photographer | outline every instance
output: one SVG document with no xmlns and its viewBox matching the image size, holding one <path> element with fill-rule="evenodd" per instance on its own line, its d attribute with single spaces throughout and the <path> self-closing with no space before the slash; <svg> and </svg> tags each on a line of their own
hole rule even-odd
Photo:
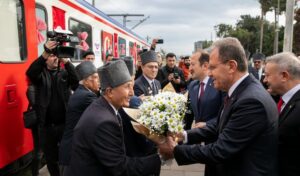
<svg viewBox="0 0 300 176">
<path fill-rule="evenodd" d="M 173 86 L 177 93 L 178 93 L 185 90 L 186 88 L 186 84 L 183 72 L 181 69 L 176 66 L 176 55 L 172 53 L 168 53 L 166 56 L 166 66 L 162 67 L 162 73 L 160 81 L 163 88 L 165 86 L 170 82 L 171 82 Z"/>
<path fill-rule="evenodd" d="M 58 58 L 56 53 L 58 44 L 58 41 L 47 41 L 44 46 L 45 50 L 42 55 L 31 64 L 26 73 L 31 82 L 36 88 L 36 110 L 39 120 L 39 128 L 42 151 L 44 152 L 48 169 L 51 176 L 59 176 L 58 155 L 58 148 L 63 132 L 65 121 L 65 116 L 68 99 L 71 93 L 71 87 L 75 89 L 78 85 L 78 81 L 74 67 L 68 59 L 62 58 Z M 64 63 L 64 68 L 60 68 L 60 63 Z"/>
</svg>

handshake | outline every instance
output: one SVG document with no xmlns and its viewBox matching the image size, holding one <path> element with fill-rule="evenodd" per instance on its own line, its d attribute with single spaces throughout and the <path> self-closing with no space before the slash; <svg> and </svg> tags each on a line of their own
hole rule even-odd
<svg viewBox="0 0 300 176">
<path fill-rule="evenodd" d="M 173 153 L 174 149 L 176 146 L 178 142 L 180 142 L 184 141 L 185 136 L 184 135 L 184 131 L 183 133 L 173 134 L 168 134 L 165 138 L 164 142 L 158 143 L 157 142 L 158 151 L 161 157 L 164 161 L 175 158 Z"/>
</svg>

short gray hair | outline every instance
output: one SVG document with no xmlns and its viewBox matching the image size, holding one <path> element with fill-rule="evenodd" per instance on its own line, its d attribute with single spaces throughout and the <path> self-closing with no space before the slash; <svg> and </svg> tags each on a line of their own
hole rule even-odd
<svg viewBox="0 0 300 176">
<path fill-rule="evenodd" d="M 248 70 L 247 58 L 246 57 L 245 51 L 243 47 L 238 39 L 233 37 L 228 37 L 215 41 L 212 46 L 214 50 L 216 48 L 217 48 L 219 52 L 219 59 L 224 63 L 230 60 L 235 60 L 237 63 L 237 69 L 242 72 L 244 72 Z"/>
<path fill-rule="evenodd" d="M 292 79 L 300 79 L 300 60 L 291 52 L 283 52 L 272 56 L 268 57 L 267 56 L 266 63 L 272 63 L 276 64 L 281 71 L 285 70 L 291 75 Z"/>
</svg>

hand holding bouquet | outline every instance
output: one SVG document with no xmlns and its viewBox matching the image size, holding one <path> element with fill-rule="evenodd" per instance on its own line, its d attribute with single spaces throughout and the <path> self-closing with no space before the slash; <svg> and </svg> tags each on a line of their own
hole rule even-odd
<svg viewBox="0 0 300 176">
<path fill-rule="evenodd" d="M 165 136 L 166 138 L 167 133 L 179 133 L 183 131 L 183 119 L 185 114 L 186 108 L 186 103 L 187 99 L 184 95 L 171 92 L 163 92 L 147 99 L 140 107 L 136 110 L 125 108 L 123 109 L 137 122 L 132 122 L 134 129 L 139 133 L 144 135 L 153 141 L 157 143 L 161 143 L 165 141 Z"/>
</svg>

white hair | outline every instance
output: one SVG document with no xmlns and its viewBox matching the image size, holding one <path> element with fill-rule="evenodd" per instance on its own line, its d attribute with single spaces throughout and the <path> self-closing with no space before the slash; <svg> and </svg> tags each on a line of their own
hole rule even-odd
<svg viewBox="0 0 300 176">
<path fill-rule="evenodd" d="M 272 63 L 276 64 L 281 71 L 285 70 L 291 75 L 292 79 L 300 79 L 300 60 L 291 52 L 283 52 L 272 56 L 268 57 L 267 56 L 266 63 Z"/>
</svg>

